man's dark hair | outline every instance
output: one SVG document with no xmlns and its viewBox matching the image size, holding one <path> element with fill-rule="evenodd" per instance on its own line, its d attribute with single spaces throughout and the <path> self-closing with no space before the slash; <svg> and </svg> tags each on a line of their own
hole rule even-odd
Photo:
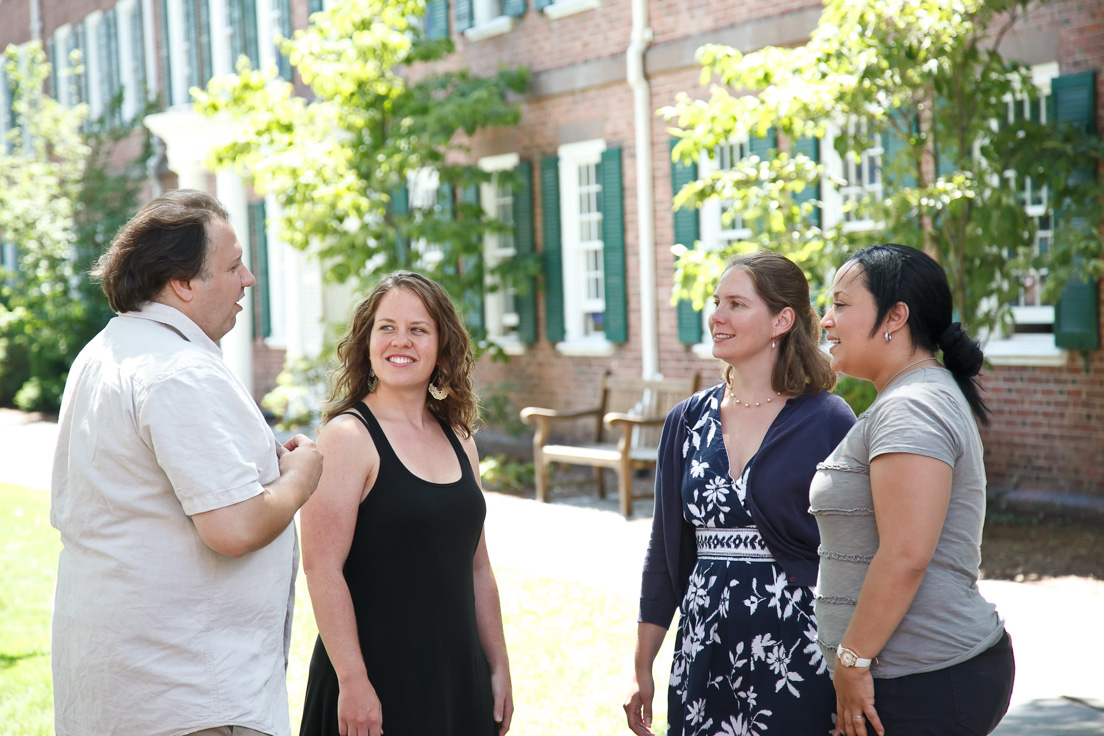
<svg viewBox="0 0 1104 736">
<path fill-rule="evenodd" d="M 209 241 L 206 225 L 213 220 L 229 221 L 228 212 L 212 195 L 197 190 L 182 189 L 169 192 L 147 203 L 116 235 L 110 246 L 97 261 L 91 272 L 93 278 L 100 280 L 111 309 L 118 313 L 136 310 L 159 294 L 170 281 L 206 277 L 206 257 Z"/>
</svg>

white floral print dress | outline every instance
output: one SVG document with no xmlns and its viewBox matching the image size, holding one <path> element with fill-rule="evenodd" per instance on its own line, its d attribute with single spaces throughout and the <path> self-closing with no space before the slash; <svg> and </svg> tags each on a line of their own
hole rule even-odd
<svg viewBox="0 0 1104 736">
<path fill-rule="evenodd" d="M 683 598 L 669 688 L 669 735 L 699 736 L 761 734 L 784 736 L 824 736 L 834 729 L 835 695 L 820 648 L 816 644 L 812 588 L 788 586 L 786 574 L 763 542 L 745 505 L 752 459 L 738 481 L 730 478 L 728 456 L 722 437 L 719 414 L 723 383 L 701 406 L 702 416 L 686 415 L 688 438 L 682 449 L 684 473 L 682 489 L 683 517 L 695 527 L 698 557 Z M 754 482 L 770 483 L 769 473 L 758 467 Z"/>
</svg>

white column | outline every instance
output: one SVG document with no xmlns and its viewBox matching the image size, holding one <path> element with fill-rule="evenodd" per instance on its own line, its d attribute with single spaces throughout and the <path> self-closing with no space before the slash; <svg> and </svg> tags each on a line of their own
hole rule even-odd
<svg viewBox="0 0 1104 736">
<path fill-rule="evenodd" d="M 231 45 L 230 41 L 231 31 L 228 20 L 228 8 L 226 0 L 209 0 L 210 33 L 213 73 L 216 77 L 232 73 L 234 61 L 231 57 Z"/>
<path fill-rule="evenodd" d="M 180 188 L 190 188 L 208 191 L 208 173 L 204 165 L 205 158 L 212 149 L 233 139 L 241 126 L 229 118 L 204 118 L 186 107 L 146 116 L 144 124 L 165 143 L 166 158 L 170 169 L 177 173 Z M 248 292 L 243 311 L 238 314 L 235 327 L 220 342 L 226 362 L 249 390 L 253 388 L 252 323 L 251 293 Z M 231 224 L 243 248 L 243 259 L 249 266 L 248 229 L 248 207 L 245 187 L 241 176 L 230 170 L 216 173 L 217 196 L 228 212 Z"/>
<path fill-rule="evenodd" d="M 170 69 L 172 77 L 173 97 L 169 102 L 170 107 L 178 105 L 188 105 L 190 100 L 189 85 L 189 70 L 187 54 L 187 38 L 185 34 L 186 17 L 183 0 L 167 0 L 167 4 L 169 28 L 169 46 Z"/>
<path fill-rule="evenodd" d="M 98 10 L 89 14 L 84 21 L 84 27 L 85 45 L 83 51 L 83 61 L 86 77 L 89 81 L 87 87 L 88 91 L 89 119 L 94 121 L 103 114 L 106 101 L 102 99 L 102 92 L 101 81 L 103 73 L 100 68 L 101 54 L 99 46 L 99 27 L 103 20 L 103 12 Z"/>
<path fill-rule="evenodd" d="M 238 314 L 235 326 L 220 342 L 224 359 L 251 393 L 253 389 L 253 325 L 252 290 L 247 290 L 242 312 Z M 242 177 L 230 170 L 216 172 L 217 197 L 229 213 L 231 224 L 243 249 L 243 262 L 252 269 L 249 235 L 249 217 L 247 197 Z"/>
<path fill-rule="evenodd" d="M 133 119 L 139 109 L 134 68 L 136 50 L 133 46 L 134 0 L 119 0 L 115 7 L 117 27 L 120 77 L 123 94 L 123 99 L 121 112 L 123 120 L 129 121 Z"/>
<path fill-rule="evenodd" d="M 259 55 L 259 68 L 263 70 L 276 65 L 276 59 L 274 39 L 277 32 L 274 22 L 275 18 L 272 9 L 272 0 L 257 0 L 255 4 L 257 19 Z"/>
</svg>

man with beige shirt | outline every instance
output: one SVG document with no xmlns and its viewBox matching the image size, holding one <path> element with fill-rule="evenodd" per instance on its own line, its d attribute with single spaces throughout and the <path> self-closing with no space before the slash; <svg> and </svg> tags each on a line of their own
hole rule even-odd
<svg viewBox="0 0 1104 736">
<path fill-rule="evenodd" d="M 81 351 L 68 376 L 59 419 L 59 437 L 53 470 L 51 520 L 62 538 L 53 621 L 52 658 L 57 735 L 142 734 L 146 736 L 290 734 L 285 678 L 298 554 L 293 515 L 315 490 L 323 460 L 313 442 L 300 434 L 281 447 L 250 395 L 224 362 L 217 342 L 233 327 L 246 287 L 255 284 L 224 208 L 210 194 L 180 189 L 148 203 L 119 233 L 94 270 L 117 316 Z"/>
</svg>

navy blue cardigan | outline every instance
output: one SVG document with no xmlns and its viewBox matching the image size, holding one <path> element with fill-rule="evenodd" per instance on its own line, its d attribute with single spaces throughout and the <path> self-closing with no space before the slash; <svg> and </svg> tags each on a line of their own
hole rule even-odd
<svg viewBox="0 0 1104 736">
<path fill-rule="evenodd" d="M 819 534 L 816 522 L 809 512 L 809 487 L 817 465 L 829 455 L 856 421 L 852 410 L 841 397 L 824 392 L 814 395 L 803 395 L 789 400 L 765 435 L 759 450 L 750 462 L 747 503 L 751 515 L 772 554 L 784 570 L 791 586 L 813 586 L 817 578 Z M 659 450 L 652 532 L 644 564 L 638 621 L 668 627 L 681 601 L 696 560 L 694 526 L 685 520 L 682 501 L 683 467 L 683 446 L 688 440 L 686 416 L 700 417 L 710 396 L 723 389 L 723 384 L 694 394 L 675 407 L 666 418 Z"/>
</svg>

